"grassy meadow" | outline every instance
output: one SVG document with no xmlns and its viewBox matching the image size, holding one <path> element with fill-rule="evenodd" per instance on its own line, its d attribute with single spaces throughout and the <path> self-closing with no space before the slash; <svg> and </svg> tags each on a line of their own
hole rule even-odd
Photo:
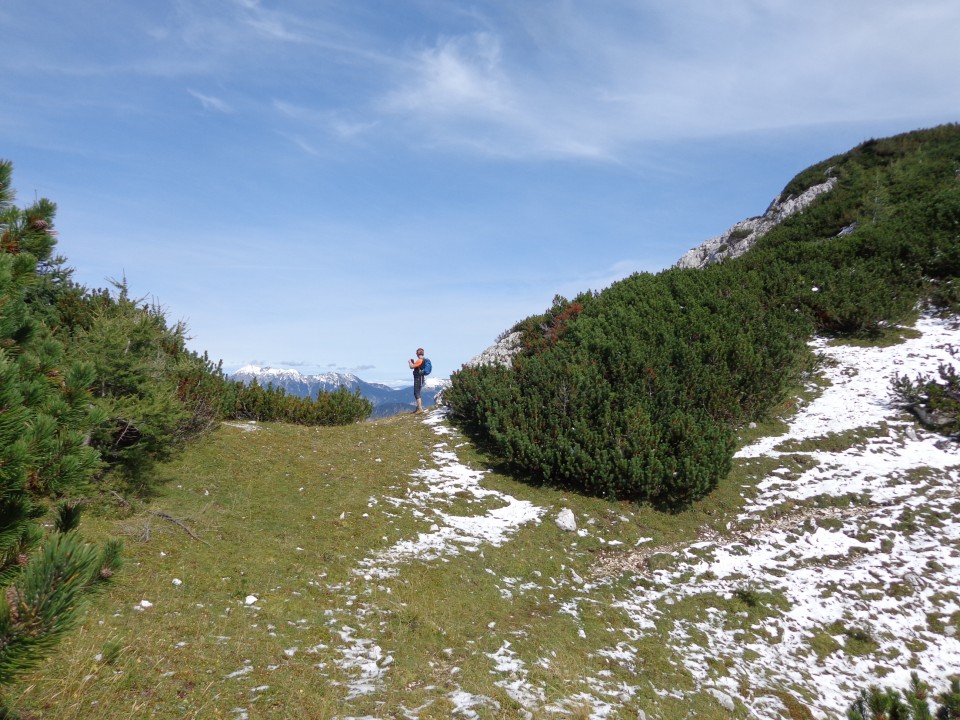
<svg viewBox="0 0 960 720">
<path fill-rule="evenodd" d="M 905 334 L 898 343 L 859 348 L 826 344 L 820 369 L 766 423 L 745 428 L 733 469 L 708 496 L 683 512 L 668 513 L 517 482 L 436 413 L 407 415 L 347 426 L 316 428 L 279 424 L 225 423 L 165 467 L 157 495 L 129 504 L 118 498 L 88 510 L 82 528 L 89 539 L 123 538 L 126 565 L 116 583 L 98 596 L 58 653 L 6 694 L 7 703 L 25 720 L 153 718 L 470 719 L 610 718 L 807 720 L 841 715 L 858 690 L 875 681 L 903 687 L 914 669 L 936 684 L 960 667 L 960 598 L 955 581 L 960 569 L 960 499 L 955 488 L 960 467 L 955 444 L 924 432 L 885 400 L 892 368 L 935 367 L 955 330 L 948 324 L 924 320 L 925 335 Z M 577 530 L 562 530 L 555 521 L 564 508 L 574 512 Z"/>
<path fill-rule="evenodd" d="M 584 587 L 621 548 L 688 543 L 706 526 L 724 527 L 725 517 L 739 505 L 742 478 L 735 477 L 689 512 L 673 515 L 526 485 L 491 470 L 483 484 L 548 509 L 541 522 L 524 524 L 506 546 L 462 552 L 439 562 L 412 561 L 400 566 L 395 577 L 371 578 L 357 568 L 373 552 L 430 530 L 430 515 L 399 511 L 387 498 L 403 498 L 417 481 L 410 474 L 429 465 L 437 434 L 418 417 L 406 415 L 344 427 L 312 428 L 275 424 L 243 427 L 226 424 L 163 469 L 166 480 L 159 494 L 145 503 L 90 509 L 83 523 L 91 540 L 116 535 L 125 541 L 125 566 L 119 581 L 90 608 L 81 629 L 68 637 L 60 651 L 7 697 L 24 718 L 264 718 L 403 717 L 414 708 L 421 719 L 448 717 L 460 707 L 467 717 L 524 717 L 519 704 L 490 671 L 491 655 L 516 656 L 549 691 L 543 702 L 573 697 L 584 676 L 596 675 L 633 684 L 636 675 L 593 652 L 608 644 L 626 622 L 609 601 L 617 583 L 591 589 L 588 609 L 572 615 L 564 610 L 567 603 L 583 603 Z M 642 670 L 655 687 L 690 686 L 688 673 L 654 638 L 641 642 Z M 718 703 L 706 695 L 693 707 L 677 703 L 676 716 L 725 717 Z M 489 508 L 465 494 L 447 499 L 445 509 L 466 516 Z M 559 530 L 553 519 L 564 506 L 572 509 L 587 536 Z M 485 459 L 462 440 L 455 447 L 462 463 L 482 469 Z M 587 717 L 592 707 L 564 701 L 567 715 Z M 631 701 L 638 709 L 653 699 L 640 696 Z M 658 700 L 667 712 L 672 700 Z"/>
</svg>

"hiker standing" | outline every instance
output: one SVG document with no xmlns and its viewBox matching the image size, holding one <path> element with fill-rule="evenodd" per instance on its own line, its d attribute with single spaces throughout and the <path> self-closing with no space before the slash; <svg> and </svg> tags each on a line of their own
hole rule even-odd
<svg viewBox="0 0 960 720">
<path fill-rule="evenodd" d="M 416 402 L 416 408 L 415 412 L 422 412 L 422 406 L 421 393 L 425 378 L 424 365 L 425 367 L 424 349 L 419 347 L 416 351 L 417 360 L 409 359 L 408 364 L 413 371 L 414 387 L 414 395 Z"/>
</svg>

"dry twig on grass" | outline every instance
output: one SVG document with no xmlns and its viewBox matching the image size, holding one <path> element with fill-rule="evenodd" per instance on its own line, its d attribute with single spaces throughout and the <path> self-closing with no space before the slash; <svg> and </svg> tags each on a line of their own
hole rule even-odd
<svg viewBox="0 0 960 720">
<path fill-rule="evenodd" d="M 193 539 L 208 545 L 210 544 L 195 534 L 193 530 L 182 520 L 162 511 L 146 509 L 148 513 L 166 520 L 176 525 L 182 529 Z M 116 491 L 111 490 L 111 492 L 124 507 L 131 508 L 131 504 Z M 147 531 L 147 537 L 149 540 L 149 531 Z"/>
</svg>

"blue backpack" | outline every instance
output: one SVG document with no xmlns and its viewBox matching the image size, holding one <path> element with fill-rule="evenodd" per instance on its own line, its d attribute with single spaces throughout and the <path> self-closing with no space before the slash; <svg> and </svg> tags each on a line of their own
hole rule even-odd
<svg viewBox="0 0 960 720">
<path fill-rule="evenodd" d="M 421 369 L 424 376 L 429 375 L 432 370 L 432 365 L 430 360 L 425 357 L 422 364 Z"/>
</svg>

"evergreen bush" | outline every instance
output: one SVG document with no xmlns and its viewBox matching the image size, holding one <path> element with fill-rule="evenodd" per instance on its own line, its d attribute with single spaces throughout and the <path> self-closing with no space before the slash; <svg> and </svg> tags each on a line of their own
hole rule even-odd
<svg viewBox="0 0 960 720">
<path fill-rule="evenodd" d="M 0 685 L 5 685 L 43 659 L 78 619 L 84 597 L 112 576 L 119 567 L 119 543 L 110 542 L 100 549 L 84 543 L 75 532 L 80 508 L 74 503 L 62 503 L 53 532 L 46 533 L 40 525 L 50 499 L 75 497 L 84 491 L 101 465 L 98 453 L 87 442 L 88 434 L 102 419 L 89 390 L 94 380 L 93 366 L 69 359 L 62 344 L 51 333 L 35 309 L 45 284 L 35 252 L 47 260 L 53 245 L 52 204 L 41 201 L 22 211 L 13 204 L 10 163 L 0 163 L 0 390 Z"/>
<path fill-rule="evenodd" d="M 507 461 L 540 480 L 598 495 L 647 501 L 670 507 L 683 505 L 709 491 L 730 468 L 736 422 L 755 417 L 785 392 L 787 381 L 805 361 L 802 352 L 803 324 L 779 307 L 765 307 L 756 291 L 763 279 L 738 277 L 736 285 L 726 265 L 705 272 L 674 270 L 656 275 L 637 275 L 584 302 L 568 303 L 559 297 L 546 315 L 520 323 L 527 351 L 516 357 L 512 368 L 476 368 L 457 372 L 444 400 L 460 422 L 483 435 Z"/>
<path fill-rule="evenodd" d="M 896 374 L 891 384 L 894 395 L 899 399 L 903 407 L 913 413 L 923 425 L 937 432 L 960 438 L 960 376 L 955 365 L 951 363 L 940 363 L 938 370 L 938 380 L 929 375 L 920 374 L 913 379 Z M 956 358 L 957 350 L 951 349 L 951 355 Z"/>
<path fill-rule="evenodd" d="M 183 338 L 178 336 L 179 328 L 169 329 L 162 313 L 157 308 L 129 298 L 126 283 L 118 283 L 118 295 L 110 301 L 102 303 L 92 315 L 88 327 L 78 328 L 72 339 L 75 353 L 93 366 L 95 373 L 94 395 L 105 419 L 94 428 L 91 441 L 108 464 L 133 486 L 143 487 L 154 463 L 168 458 L 181 446 L 184 438 L 178 431 L 187 420 L 187 408 L 179 401 L 175 355 L 182 350 Z"/>
<path fill-rule="evenodd" d="M 794 196 L 832 176 L 837 187 L 766 234 L 746 255 L 700 270 L 670 269 L 655 275 L 637 274 L 597 294 L 585 293 L 571 302 L 559 296 L 548 311 L 517 323 L 523 349 L 508 368 L 466 368 L 454 374 L 443 399 L 454 419 L 530 479 L 601 495 L 647 501 L 669 507 L 680 507 L 708 492 L 730 467 L 735 434 L 742 423 L 762 418 L 813 363 L 805 343 L 812 332 L 846 336 L 877 336 L 894 324 L 910 320 L 925 301 L 957 308 L 960 261 L 960 125 L 948 125 L 882 140 L 873 140 L 802 172 L 784 188 L 783 196 Z"/>
<path fill-rule="evenodd" d="M 874 685 L 860 691 L 857 697 L 848 709 L 846 715 L 848 720 L 934 720 L 960 720 L 960 680 L 956 677 L 949 679 L 947 689 L 933 699 L 940 704 L 935 714 L 931 712 L 930 703 L 932 692 L 931 686 L 919 678 L 918 673 L 912 672 L 910 686 L 902 691 L 890 687 L 884 688 Z"/>
<path fill-rule="evenodd" d="M 316 398 L 303 398 L 289 394 L 284 388 L 270 386 L 264 387 L 255 382 L 245 386 L 242 382 L 232 382 L 231 403 L 226 415 L 231 419 L 286 422 L 311 426 L 318 425 L 341 425 L 353 423 L 368 418 L 373 408 L 372 403 L 360 395 L 359 389 L 352 393 L 343 387 L 331 392 L 320 391 Z"/>
</svg>

